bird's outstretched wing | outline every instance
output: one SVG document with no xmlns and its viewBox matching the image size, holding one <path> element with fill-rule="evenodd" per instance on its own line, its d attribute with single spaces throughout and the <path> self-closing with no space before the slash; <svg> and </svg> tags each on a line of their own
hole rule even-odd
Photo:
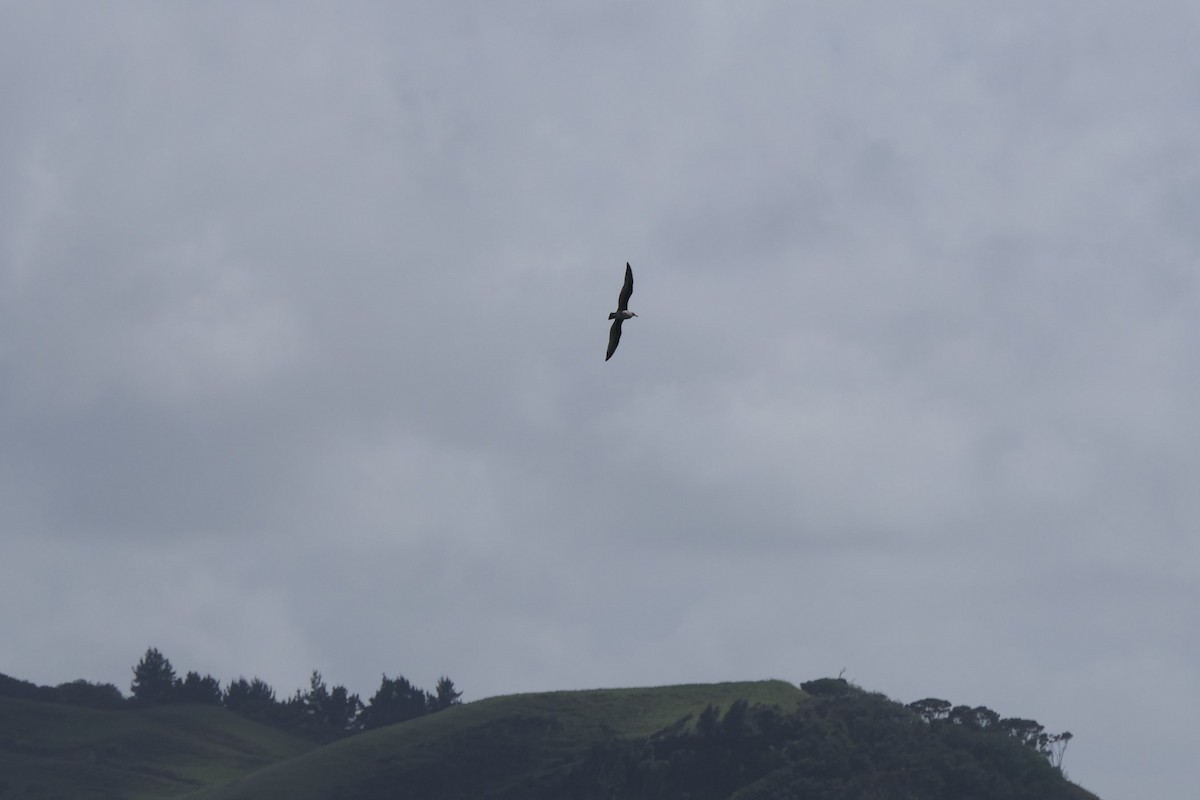
<svg viewBox="0 0 1200 800">
<path fill-rule="evenodd" d="M 627 261 L 624 284 L 619 296 L 618 311 L 626 311 L 633 289 L 633 277 L 631 267 Z"/>
<path fill-rule="evenodd" d="M 614 320 L 610 329 L 608 349 L 607 350 L 606 361 L 612 357 L 618 346 L 621 336 L 623 319 L 619 317 Z"/>
</svg>

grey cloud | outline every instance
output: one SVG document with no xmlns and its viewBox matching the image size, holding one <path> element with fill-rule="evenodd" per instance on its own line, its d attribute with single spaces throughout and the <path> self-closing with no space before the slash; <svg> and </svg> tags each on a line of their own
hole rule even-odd
<svg viewBox="0 0 1200 800">
<path fill-rule="evenodd" d="M 1135 10 L 1062 2 L 973 9 L 917 3 L 823 7 L 611 4 L 584 9 L 516 4 L 305 6 L 285 15 L 265 5 L 10 6 L 0 13 L 0 97 L 12 120 L 0 130 L 0 461 L 0 601 L 31 613 L 4 622 L 5 672 L 47 683 L 84 677 L 124 684 L 144 647 L 157 645 L 182 669 L 261 676 L 288 693 L 313 669 L 368 695 L 382 671 L 429 684 L 446 672 L 473 698 L 513 690 L 837 674 L 908 700 L 935 694 L 1072 729 L 1071 775 L 1102 796 L 1183 794 L 1185 761 L 1167 747 L 1131 745 L 1130 730 L 1186 740 L 1177 710 L 1193 704 L 1196 481 L 1197 331 L 1193 13 L 1185 3 L 1156 2 Z M 601 356 L 624 261 L 635 266 L 634 319 L 613 362 Z M 1107 701 L 1145 680 L 1168 698 L 1114 711 Z"/>
</svg>

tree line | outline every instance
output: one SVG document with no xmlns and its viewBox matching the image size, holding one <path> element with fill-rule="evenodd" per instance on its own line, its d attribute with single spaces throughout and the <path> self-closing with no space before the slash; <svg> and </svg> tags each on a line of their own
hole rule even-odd
<svg viewBox="0 0 1200 800">
<path fill-rule="evenodd" d="M 222 706 L 252 719 L 277 725 L 319 738 L 335 738 L 400 722 L 445 709 L 460 703 L 461 694 L 448 676 L 440 677 L 433 693 L 427 692 L 401 676 L 391 678 L 384 674 L 378 689 L 365 703 L 341 684 L 329 687 L 319 671 L 313 670 L 307 692 L 297 689 L 292 696 L 280 701 L 271 687 L 257 676 L 248 682 L 243 676 L 229 682 L 223 689 L 216 678 L 190 671 L 182 679 L 177 676 L 171 663 L 157 648 L 149 648 L 133 670 L 134 676 L 131 688 L 133 702 L 143 705 L 159 705 L 169 703 L 190 703 Z"/>
<path fill-rule="evenodd" d="M 250 719 L 280 727 L 310 738 L 325 741 L 435 713 L 460 703 L 461 694 L 448 676 L 440 677 L 433 692 L 427 692 L 400 675 L 389 677 L 384 673 L 379 688 L 366 702 L 342 685 L 328 686 L 320 671 L 312 670 L 308 690 L 297 689 L 293 695 L 280 700 L 271 686 L 260 678 L 238 677 L 223 686 L 217 678 L 190 670 L 181 679 L 168 658 L 152 646 L 134 667 L 129 699 L 112 683 L 95 684 L 81 679 L 49 688 L 0 674 L 0 696 L 114 709 L 188 703 L 224 707 Z"/>
<path fill-rule="evenodd" d="M 935 698 L 926 698 L 907 705 L 930 725 L 956 725 L 971 730 L 1006 735 L 1041 754 L 1054 766 L 1060 768 L 1067 746 L 1074 736 L 1071 732 L 1049 733 L 1035 720 L 1013 717 L 1003 718 L 996 712 L 984 706 L 953 705 L 948 701 Z"/>
</svg>

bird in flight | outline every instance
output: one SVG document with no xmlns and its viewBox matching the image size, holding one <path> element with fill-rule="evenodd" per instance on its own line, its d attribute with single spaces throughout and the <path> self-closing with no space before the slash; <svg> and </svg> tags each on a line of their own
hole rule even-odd
<svg viewBox="0 0 1200 800">
<path fill-rule="evenodd" d="M 610 330 L 606 361 L 612 357 L 616 350 L 619 343 L 622 331 L 622 324 L 625 320 L 638 315 L 626 309 L 633 290 L 633 277 L 631 267 L 627 261 L 623 288 L 619 294 L 618 310 L 610 313 L 608 318 L 614 321 Z"/>
</svg>

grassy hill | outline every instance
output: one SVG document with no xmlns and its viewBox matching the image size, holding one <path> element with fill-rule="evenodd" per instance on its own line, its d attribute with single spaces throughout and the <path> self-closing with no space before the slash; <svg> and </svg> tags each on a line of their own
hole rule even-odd
<svg viewBox="0 0 1200 800">
<path fill-rule="evenodd" d="M 728 705 L 739 699 L 793 708 L 807 696 L 795 686 L 782 681 L 609 690 L 557 692 L 496 697 L 454 707 L 439 713 L 337 742 L 285 763 L 269 767 L 226 786 L 190 794 L 187 800 L 232 800 L 236 798 L 351 798 L 393 797 L 402 791 L 413 797 L 479 797 L 516 792 L 574 765 L 591 746 L 613 738 L 634 739 L 652 734 L 689 715 L 697 715 L 709 704 Z"/>
<path fill-rule="evenodd" d="M 0 700 L 0 797 L 140 798 L 181 797 L 191 800 L 386 798 L 529 800 L 691 797 L 695 800 L 769 800 L 802 796 L 838 800 L 863 797 L 998 800 L 1097 800 L 1094 796 L 1069 782 L 1040 755 L 1008 735 L 941 720 L 930 722 L 904 706 L 833 678 L 805 684 L 813 695 L 784 681 L 769 681 L 512 695 L 472 702 L 319 747 L 214 707 L 170 706 L 141 710 L 107 711 L 24 700 Z"/>
<path fill-rule="evenodd" d="M 1042 756 L 1006 735 L 942 723 L 929 724 L 900 704 L 834 680 L 822 682 L 836 689 L 831 695 L 813 696 L 782 680 L 757 682 L 516 695 L 480 701 L 332 744 L 233 781 L 188 795 L 188 800 L 248 800 L 252 798 L 352 798 L 364 800 L 401 797 L 506 799 L 717 798 L 724 800 L 767 800 L 804 796 L 837 800 L 864 797 L 1051 800 L 1097 800 L 1091 794 L 1067 782 Z"/>
<path fill-rule="evenodd" d="M 179 705 L 137 710 L 108 710 L 0 697 L 0 798 L 62 798 L 66 799 L 111 798 L 133 799 L 174 797 L 204 785 L 224 783 L 278 761 L 295 757 L 316 745 L 256 723 L 219 707 Z"/>
</svg>

